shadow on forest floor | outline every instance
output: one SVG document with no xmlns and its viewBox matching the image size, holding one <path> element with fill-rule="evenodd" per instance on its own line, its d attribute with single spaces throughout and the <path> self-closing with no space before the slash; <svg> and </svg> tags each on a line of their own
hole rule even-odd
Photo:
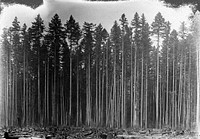
<svg viewBox="0 0 200 139">
<path fill-rule="evenodd" d="M 6 139 L 12 139 L 12 137 L 17 137 L 20 139 L 196 139 L 200 138 L 196 132 L 177 130 L 173 131 L 169 129 L 161 129 L 163 130 L 157 129 L 140 130 L 128 129 L 123 129 L 103 128 L 99 128 L 79 127 L 33 127 L 17 128 L 11 127 L 13 128 L 4 128 L 0 129 L 0 137 L 4 139 L 4 132 L 8 132 L 9 136 L 10 137 Z"/>
</svg>

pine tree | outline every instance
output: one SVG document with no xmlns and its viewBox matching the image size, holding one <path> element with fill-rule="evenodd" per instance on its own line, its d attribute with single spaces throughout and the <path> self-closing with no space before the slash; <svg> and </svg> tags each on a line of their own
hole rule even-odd
<svg viewBox="0 0 200 139">
<path fill-rule="evenodd" d="M 121 25 L 122 41 L 122 67 L 121 82 L 121 92 L 122 98 L 121 103 L 122 107 L 121 105 L 122 109 L 121 107 L 122 114 L 121 112 L 122 116 L 121 114 L 122 121 L 121 119 L 122 123 L 121 124 L 124 129 L 126 126 L 126 85 L 125 83 L 126 79 L 125 74 L 126 76 L 125 59 L 125 42 L 124 42 L 126 31 L 126 27 L 128 26 L 128 22 L 126 16 L 125 18 L 125 14 L 122 14 L 121 18 L 120 19 Z"/>
<path fill-rule="evenodd" d="M 18 85 L 22 82 L 20 82 L 20 78 L 22 63 L 23 56 L 22 51 L 23 53 L 20 40 L 20 28 L 21 28 L 19 24 L 21 22 L 19 22 L 17 17 L 15 17 L 11 27 L 10 28 L 11 38 L 10 38 L 12 50 L 11 52 L 12 58 L 11 67 L 12 65 L 12 70 L 11 79 L 13 79 L 12 82 L 12 90 L 10 95 L 10 99 L 11 99 L 9 103 L 10 103 L 11 109 L 9 109 L 9 113 L 11 113 L 8 118 L 9 120 L 9 125 L 16 125 L 21 126 L 22 109 L 21 98 L 21 91 L 22 93 L 20 86 L 18 89 Z M 15 117 L 16 123 L 13 123 Z M 16 116 L 14 117 L 14 115 L 18 115 Z"/>
<path fill-rule="evenodd" d="M 170 118 L 171 116 L 171 125 L 173 129 L 176 125 L 175 118 L 176 120 L 176 108 L 175 110 L 176 104 L 176 91 L 175 93 L 176 89 L 176 68 L 177 56 L 178 40 L 178 35 L 176 31 L 177 30 L 172 30 L 171 34 L 170 32 L 169 42 L 170 46 L 169 44 L 169 62 L 170 62 L 169 64 L 171 69 L 169 70 L 171 71 L 170 76 L 169 82 L 171 82 L 170 92 L 172 92 L 171 101 L 172 106 L 171 107 Z"/>
<path fill-rule="evenodd" d="M 84 39 L 85 51 L 85 58 L 86 62 L 85 60 L 86 72 L 86 123 L 88 126 L 91 125 L 92 119 L 92 104 L 91 99 L 92 101 L 91 94 L 91 62 L 92 50 L 94 43 L 93 32 L 94 34 L 94 24 L 85 22 L 83 26 Z M 103 116 L 104 115 L 101 115 L 101 119 Z"/>
<path fill-rule="evenodd" d="M 74 54 L 73 55 L 75 48 L 76 47 L 77 47 L 79 39 L 80 39 L 81 35 L 79 24 L 74 20 L 73 16 L 70 16 L 70 19 L 66 22 L 65 26 L 66 28 L 66 32 L 69 43 L 70 55 L 70 95 L 69 102 L 70 100 L 69 113 L 69 117 L 71 117 L 72 111 L 72 77 L 73 79 L 72 74 L 72 58 Z M 78 105 L 78 97 L 77 99 L 77 107 Z M 78 91 L 77 93 L 77 98 L 78 96 Z M 77 113 L 78 111 L 78 106 L 77 108 Z M 77 116 L 78 118 L 78 113 Z"/>
<path fill-rule="evenodd" d="M 120 127 L 120 102 L 119 104 L 120 96 L 119 83 L 120 75 L 119 77 L 120 69 L 120 56 L 119 58 L 120 54 L 121 37 L 121 31 L 120 27 L 117 22 L 118 21 L 115 21 L 113 27 L 111 28 L 111 32 L 110 36 L 112 45 L 114 52 L 113 72 L 114 81 L 113 82 L 113 91 L 114 107 L 114 116 L 116 116 L 112 119 L 114 120 L 113 122 L 114 124 L 114 121 L 117 121 L 116 126 L 119 127 Z"/>
<path fill-rule="evenodd" d="M 138 51 L 140 46 L 141 40 L 141 25 L 140 18 L 137 12 L 136 12 L 134 16 L 134 18 L 131 23 L 133 30 L 133 35 L 134 43 L 133 41 L 134 45 L 132 47 L 134 46 L 135 47 L 134 49 L 134 74 L 130 75 L 134 77 L 133 81 L 132 81 L 134 89 L 132 90 L 134 94 L 133 95 L 134 99 L 133 97 L 133 105 L 130 106 L 133 108 L 131 108 L 133 116 L 132 119 L 132 126 L 138 125 L 140 123 L 137 123 L 138 119 L 137 121 L 138 111 L 137 113 L 138 105 L 137 107 L 138 101 L 137 103 L 138 92 L 137 88 L 138 88 L 137 84 L 138 84 L 137 78 L 138 68 Z M 131 56 L 132 58 L 133 56 L 133 55 Z"/>
<path fill-rule="evenodd" d="M 28 98 L 29 100 L 28 95 L 29 95 L 27 90 L 28 84 L 27 85 L 28 78 L 27 80 L 28 76 L 27 77 L 28 70 L 27 72 L 28 68 L 28 57 L 27 52 L 28 54 L 28 48 L 30 47 L 29 36 L 27 29 L 27 25 L 25 24 L 24 24 L 21 30 L 22 41 L 23 53 L 23 125 L 28 125 L 29 121 L 28 112 L 29 109 L 28 104 L 29 106 Z"/>
<path fill-rule="evenodd" d="M 8 121 L 9 115 L 8 117 L 9 113 L 8 114 L 9 106 L 9 99 L 8 95 L 11 95 L 11 75 L 10 77 L 11 73 L 11 47 L 9 35 L 10 33 L 9 34 L 9 29 L 5 28 L 3 29 L 2 40 L 2 51 L 3 53 L 1 55 L 2 59 L 1 59 L 3 63 L 5 79 L 4 92 L 2 95 L 4 96 L 3 103 L 3 107 L 1 108 L 3 108 L 1 112 L 3 113 L 1 120 L 3 120 L 0 122 L 6 126 L 8 126 Z M 12 109 L 13 111 L 13 108 L 9 108 Z M 10 114 L 12 114 L 11 112 Z"/>
<path fill-rule="evenodd" d="M 52 86 L 52 120 L 51 118 L 52 124 L 59 124 L 60 114 L 58 114 L 58 109 L 60 105 L 57 102 L 60 94 L 58 86 L 59 80 L 59 72 L 60 72 L 62 56 L 61 57 L 62 51 L 63 46 L 64 48 L 65 40 L 65 36 L 64 29 L 62 25 L 61 20 L 58 15 L 59 14 L 55 14 L 49 24 L 48 37 L 51 41 L 50 42 L 50 53 L 51 59 L 53 66 L 52 81 L 53 79 Z"/>
<path fill-rule="evenodd" d="M 163 46 L 161 51 L 162 51 L 161 57 L 162 57 L 161 59 L 162 63 L 162 67 L 167 67 L 162 69 L 163 73 L 162 71 L 163 76 L 161 77 L 163 77 L 163 81 L 162 82 L 167 84 L 163 84 L 166 86 L 166 108 L 165 112 L 162 113 L 164 113 L 163 116 L 165 116 L 165 124 L 168 125 L 169 123 L 169 103 L 170 105 L 169 100 L 169 44 L 170 28 L 170 22 L 166 22 L 166 26 L 164 34 L 163 33 L 164 37 Z"/>
<path fill-rule="evenodd" d="M 142 68 L 141 73 L 142 71 L 141 77 L 142 75 L 141 80 L 142 80 L 141 83 L 141 119 L 140 124 L 141 128 L 143 127 L 143 123 L 142 121 L 145 121 L 145 128 L 147 128 L 148 124 L 148 89 L 148 82 L 149 64 L 150 56 L 151 44 L 150 33 L 150 29 L 149 25 L 146 21 L 144 14 L 142 14 L 141 21 L 141 37 L 142 55 Z M 145 100 L 144 98 L 145 96 Z M 144 117 L 144 120 L 143 119 Z"/>
<path fill-rule="evenodd" d="M 96 75 L 95 79 L 96 77 L 95 82 L 95 98 L 96 104 L 95 104 L 96 124 L 98 125 L 100 121 L 99 120 L 99 113 L 100 115 L 99 111 L 100 107 L 99 103 L 102 102 L 98 99 L 101 97 L 99 89 L 99 83 L 100 83 L 99 79 L 100 69 L 99 71 L 100 65 L 100 64 L 101 47 L 103 46 L 100 46 L 104 43 L 102 43 L 103 39 L 102 32 L 103 34 L 103 28 L 101 24 L 99 24 L 95 29 L 94 35 L 95 45 L 95 69 L 96 67 L 95 72 Z"/>
<path fill-rule="evenodd" d="M 37 119 L 36 119 L 38 123 L 41 123 L 42 114 L 41 109 L 41 94 L 42 96 L 41 91 L 41 48 L 42 44 L 41 42 L 43 38 L 44 24 L 44 22 L 40 16 L 41 15 L 37 15 L 36 19 L 35 17 L 35 22 L 32 22 L 32 25 L 29 30 L 30 36 L 32 43 L 32 47 L 34 48 L 32 48 L 35 55 L 34 60 L 35 58 L 35 63 L 37 66 L 37 96 L 38 100 L 37 103 L 38 101 L 37 107 L 38 111 L 37 112 Z"/>
<path fill-rule="evenodd" d="M 163 36 L 163 35 L 165 28 L 165 20 L 162 16 L 160 12 L 155 16 L 155 17 L 154 21 L 151 26 L 152 26 L 152 34 L 156 36 L 157 44 L 157 57 L 156 72 L 157 72 L 156 75 L 157 79 L 156 77 L 156 125 L 157 129 L 159 126 L 159 122 L 161 123 L 161 121 L 159 121 L 159 114 L 161 115 L 161 111 L 159 111 L 159 95 L 160 97 L 159 91 L 160 87 L 159 89 L 160 77 L 160 61 L 159 63 L 160 59 L 159 57 L 160 53 L 159 55 L 160 43 L 161 39 Z"/>
</svg>

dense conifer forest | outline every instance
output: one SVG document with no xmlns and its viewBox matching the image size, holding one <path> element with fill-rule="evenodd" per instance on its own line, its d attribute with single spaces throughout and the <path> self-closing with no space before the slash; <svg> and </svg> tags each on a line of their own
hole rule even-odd
<svg viewBox="0 0 200 139">
<path fill-rule="evenodd" d="M 20 25 L 17 17 L 14 19 L 10 28 L 5 28 L 2 37 L 2 53 L 1 58 L 3 70 L 2 71 L 4 80 L 2 89 L 3 95 L 3 106 L 1 118 L 1 122 L 6 126 L 18 126 L 22 127 L 31 126 L 79 126 L 121 128 L 137 128 L 141 129 L 156 128 L 164 128 L 190 130 L 195 128 L 197 87 L 196 50 L 194 38 L 194 32 L 183 23 L 181 25 L 179 30 L 171 29 L 171 24 L 158 12 L 152 23 L 147 23 L 146 19 L 144 14 L 140 15 L 135 13 L 132 20 L 128 21 L 125 14 L 121 15 L 118 20 L 113 21 L 113 25 L 110 31 L 105 29 L 101 24 L 95 25 L 96 24 L 85 22 L 82 27 L 72 16 L 63 24 L 56 13 L 46 27 L 42 18 L 38 15 L 32 23 L 30 27 Z"/>
</svg>

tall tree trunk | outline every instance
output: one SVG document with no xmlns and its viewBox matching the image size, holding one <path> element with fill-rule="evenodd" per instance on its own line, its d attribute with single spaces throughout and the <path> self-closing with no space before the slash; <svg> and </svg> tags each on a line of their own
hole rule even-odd
<svg viewBox="0 0 200 139">
<path fill-rule="evenodd" d="M 38 82 L 37 80 L 38 84 L 38 91 L 37 89 L 38 93 L 38 98 L 37 103 L 38 101 L 38 112 L 37 119 L 38 117 L 37 121 L 39 125 L 41 122 L 41 99 L 40 96 L 41 94 L 40 90 L 41 92 L 40 83 L 40 43 L 37 47 L 37 61 L 38 59 L 37 64 L 37 74 L 38 78 L 37 76 Z"/>
<path fill-rule="evenodd" d="M 137 101 L 136 95 L 137 97 L 137 91 L 136 93 L 137 89 L 137 44 L 135 47 L 134 62 L 134 93 L 133 98 L 134 96 L 133 103 L 133 125 L 136 126 L 137 124 L 137 104 L 136 99 Z"/>
<path fill-rule="evenodd" d="M 98 90 L 99 93 L 98 98 L 99 96 L 98 101 L 98 115 L 99 113 L 98 118 L 98 122 L 100 125 L 101 121 L 101 100 L 102 94 L 101 96 L 102 92 L 102 84 L 101 86 L 102 81 L 101 72 L 101 68 L 99 68 L 99 77 L 98 78 L 99 82 L 98 86 L 99 84 L 98 88 L 99 86 L 99 92 Z M 102 65 L 102 69 L 103 71 L 103 67 Z"/>
<path fill-rule="evenodd" d="M 48 80 L 50 80 L 49 73 L 49 69 L 50 71 L 49 66 L 50 66 L 49 62 L 49 58 L 47 58 L 47 91 L 46 89 L 47 93 L 47 125 L 49 125 L 50 121 L 50 117 L 49 119 L 50 115 L 50 106 L 49 101 L 50 103 L 49 99 L 50 101 L 50 93 L 49 95 L 50 89 L 49 90 L 50 85 L 50 81 Z"/>
<path fill-rule="evenodd" d="M 183 51 L 182 49 L 183 49 L 182 47 L 181 52 L 181 58 L 180 65 L 180 69 L 179 73 L 180 71 L 179 76 L 179 90 L 178 94 L 179 92 L 178 99 L 178 121 L 177 121 L 180 127 L 181 118 L 182 104 L 182 92 L 183 94 L 182 90 L 183 84 L 182 85 L 183 80 L 182 82 L 183 78 L 182 77 L 183 63 L 183 53 L 182 55 Z"/>
<path fill-rule="evenodd" d="M 77 72 L 76 70 L 77 74 L 77 105 L 76 103 L 77 107 L 77 112 L 76 110 L 77 114 L 75 115 L 77 115 L 76 119 L 77 117 L 76 122 L 76 126 L 80 125 L 79 124 L 79 55 L 77 55 L 77 70 L 76 68 Z"/>
<path fill-rule="evenodd" d="M 23 122 L 22 122 L 25 127 L 26 123 L 26 100 L 27 102 L 26 97 L 26 75 L 25 77 L 26 73 L 26 64 L 25 63 L 26 61 L 25 48 L 23 48 Z M 25 46 L 24 43 L 23 46 Z"/>
<path fill-rule="evenodd" d="M 188 67 L 188 78 L 187 82 L 188 86 L 187 87 L 187 93 L 188 91 L 187 95 L 187 99 L 188 97 L 187 102 L 187 107 L 186 105 L 187 109 L 186 122 L 186 129 L 190 129 L 190 120 L 191 122 L 190 118 L 190 114 L 191 112 L 190 111 L 191 107 L 190 109 L 191 102 L 190 104 L 191 99 L 190 95 L 191 97 L 191 48 L 189 47 L 188 46 L 189 50 L 189 54 L 188 59 L 189 57 L 188 62 L 189 60 Z"/>
<path fill-rule="evenodd" d="M 157 59 L 156 62 L 157 60 L 156 65 L 156 128 L 158 128 L 159 124 L 159 43 L 160 37 L 158 33 L 157 47 L 157 54 L 156 52 L 157 56 Z"/>
<path fill-rule="evenodd" d="M 71 50 L 70 51 L 70 90 L 69 103 L 69 120 L 68 118 L 69 125 L 71 125 L 71 121 L 72 111 L 72 46 L 70 46 Z"/>
<path fill-rule="evenodd" d="M 173 46 L 173 56 L 172 63 L 173 61 L 173 65 L 172 69 L 173 67 L 172 81 L 172 129 L 174 129 L 174 125 L 175 113 L 175 53 L 174 55 L 175 51 L 175 49 Z"/>
<path fill-rule="evenodd" d="M 132 35 L 131 37 L 131 74 L 130 85 L 130 89 L 131 99 L 130 103 L 131 101 L 130 105 L 131 103 L 130 109 L 131 107 L 131 117 L 130 115 L 131 119 L 131 127 L 133 127 L 133 123 L 134 117 L 133 116 L 134 108 L 133 97 L 134 99 L 133 92 L 133 72 L 134 74 L 133 69 L 134 71 L 133 66 L 133 44 Z"/>
<path fill-rule="evenodd" d="M 44 94 L 45 92 L 44 97 L 44 112 L 43 113 L 44 117 L 44 121 L 43 125 L 46 126 L 47 124 L 47 63 L 46 65 L 47 60 L 45 60 L 44 69 L 44 82 L 45 86 L 44 87 Z"/>
<path fill-rule="evenodd" d="M 86 98 L 86 104 L 87 102 L 86 108 L 87 106 L 86 110 L 86 114 L 87 112 L 86 117 L 87 125 L 90 126 L 91 124 L 91 71 L 90 67 L 91 68 L 90 66 L 91 56 L 90 52 L 88 52 L 87 61 L 86 66 L 87 64 L 86 75 L 87 76 L 86 83 L 86 89 L 87 87 L 86 91 L 86 95 L 87 93 Z"/>
<path fill-rule="evenodd" d="M 58 124 L 56 123 L 57 121 L 56 116 L 57 112 L 56 107 L 57 106 L 56 102 L 57 96 L 56 98 L 57 94 L 56 96 L 57 90 L 57 61 L 58 63 L 57 58 L 58 58 L 57 51 L 57 46 L 55 46 L 54 55 L 55 60 L 54 61 L 54 66 L 53 81 L 53 89 L 52 104 L 52 116 L 53 120 L 52 118 L 52 124 L 54 125 Z"/>
<path fill-rule="evenodd" d="M 143 74 L 144 66 L 144 58 L 143 49 L 142 52 L 142 64 L 141 62 L 142 66 L 141 73 L 142 71 L 141 76 L 141 100 L 140 113 L 140 127 L 143 128 L 143 92 L 144 94 L 143 89 L 144 83 L 143 82 L 143 78 L 144 74 L 143 76 L 144 72 Z"/>
<path fill-rule="evenodd" d="M 121 107 L 121 113 L 122 121 L 121 122 L 122 128 L 125 128 L 125 115 L 124 100 L 125 95 L 124 86 L 124 74 L 125 70 L 124 72 L 125 68 L 124 66 L 125 60 L 124 59 L 125 55 L 124 42 L 124 34 L 122 34 L 122 68 L 121 83 L 121 91 L 122 95 L 121 100 L 122 98 L 121 102 L 122 100 Z"/>
<path fill-rule="evenodd" d="M 145 127 L 147 130 L 148 126 L 148 65 L 146 62 L 146 76 L 145 80 L 146 84 L 145 82 L 146 86 L 145 84 L 146 89 L 145 87 L 145 94 L 146 92 L 145 97 L 145 105 L 146 103 L 145 108 Z"/>
<path fill-rule="evenodd" d="M 166 51 L 167 55 L 167 58 L 166 56 L 167 60 L 167 69 L 166 67 L 167 72 L 166 75 L 167 73 L 166 77 L 167 75 L 166 79 L 167 81 L 166 88 L 166 110 L 165 117 L 166 115 L 165 120 L 165 124 L 168 125 L 169 123 L 169 63 L 168 48 L 168 42 L 167 45 L 167 53 Z"/>
<path fill-rule="evenodd" d="M 197 57 L 196 60 L 197 64 L 196 62 L 197 70 L 197 100 L 196 105 L 197 103 L 196 108 L 196 125 L 197 131 L 199 131 L 200 117 L 199 113 L 200 115 L 200 81 L 199 83 L 200 75 L 200 68 L 199 70 L 200 66 L 200 56 L 199 51 L 197 48 L 196 57 Z"/>
<path fill-rule="evenodd" d="M 185 126 L 186 121 L 185 123 L 186 120 L 186 92 L 187 94 L 186 89 L 187 84 L 186 73 L 186 64 L 187 66 L 186 61 L 187 63 L 186 59 L 187 60 L 186 56 L 187 56 L 186 50 L 184 50 L 184 65 L 183 63 L 184 68 L 184 72 L 183 79 L 184 77 L 183 88 L 183 107 L 182 120 L 183 118 L 182 122 L 182 126 L 185 130 L 186 129 Z"/>
<path fill-rule="evenodd" d="M 108 98 L 110 98 L 109 91 L 109 77 L 108 79 L 109 75 L 109 40 L 107 40 L 106 49 L 106 76 L 105 74 L 106 78 L 106 126 L 108 126 L 110 122 L 108 121 L 110 121 L 109 116 L 109 109 L 110 111 L 109 107 L 109 103 L 110 99 Z"/>
<path fill-rule="evenodd" d="M 97 47 L 96 50 L 96 63 L 95 67 L 96 65 L 95 69 L 96 67 L 95 72 L 95 76 L 96 80 L 95 84 L 96 82 L 95 87 L 96 91 L 95 89 L 96 95 L 95 93 L 96 106 L 95 104 L 96 110 L 95 108 L 96 112 L 95 110 L 96 122 L 96 126 L 98 126 L 99 122 L 99 105 L 100 107 L 98 99 L 100 97 L 99 92 L 99 52 Z M 95 46 L 98 47 L 100 46 Z"/>
<path fill-rule="evenodd" d="M 105 55 L 105 47 L 104 49 L 103 59 L 102 70 L 102 84 L 100 85 L 102 85 L 101 89 L 102 87 L 101 101 L 101 119 L 100 117 L 101 121 L 101 125 L 104 126 L 104 95 L 105 91 L 104 93 L 105 87 L 105 59 L 106 61 L 105 57 L 106 53 Z"/>
</svg>

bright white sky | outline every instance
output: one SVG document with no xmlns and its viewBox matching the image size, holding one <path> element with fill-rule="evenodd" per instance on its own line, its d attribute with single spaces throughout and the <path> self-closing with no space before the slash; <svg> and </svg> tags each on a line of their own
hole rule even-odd
<svg viewBox="0 0 200 139">
<path fill-rule="evenodd" d="M 109 32 L 115 20 L 119 21 L 119 19 L 124 12 L 129 22 L 130 23 L 134 16 L 135 12 L 139 12 L 140 17 L 143 12 L 148 22 L 151 24 L 156 14 L 160 11 L 164 18 L 172 23 L 172 28 L 178 30 L 182 21 L 188 22 L 188 18 L 192 11 L 188 6 L 183 7 L 176 9 L 166 7 L 163 3 L 159 2 L 159 0 L 135 0 L 115 2 L 91 2 L 79 0 L 44 0 L 44 4 L 39 7 L 35 10 L 31 8 L 24 5 L 20 5 L 18 4 L 12 5 L 5 7 L 0 17 L 0 31 L 4 27 L 10 27 L 13 20 L 15 16 L 17 16 L 21 24 L 26 23 L 29 27 L 38 13 L 40 14 L 45 22 L 47 27 L 47 23 L 51 20 L 52 16 L 56 13 L 61 17 L 63 24 L 69 19 L 70 15 L 73 15 L 76 21 L 78 21 L 81 25 L 84 21 L 93 23 L 97 24 L 101 23 Z"/>
</svg>

